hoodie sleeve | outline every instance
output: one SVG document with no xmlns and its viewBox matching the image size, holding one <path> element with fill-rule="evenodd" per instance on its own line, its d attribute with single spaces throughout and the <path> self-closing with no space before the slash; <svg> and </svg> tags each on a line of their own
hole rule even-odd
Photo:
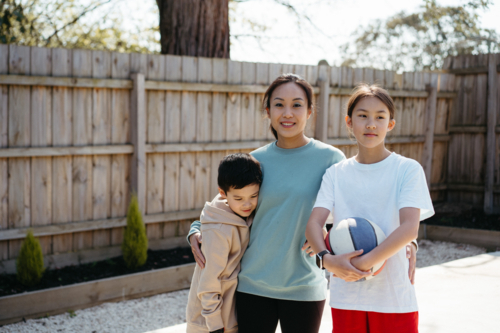
<svg viewBox="0 0 500 333">
<path fill-rule="evenodd" d="M 191 245 L 189 239 L 191 235 L 195 233 L 200 232 L 201 224 L 201 222 L 197 220 L 193 222 L 190 227 L 190 230 L 186 238 L 187 238 L 187 242 Z"/>
<path fill-rule="evenodd" d="M 205 268 L 201 270 L 200 281 L 198 286 L 197 295 L 201 302 L 202 310 L 202 314 L 205 319 L 209 331 L 215 331 L 224 327 L 222 319 L 221 309 L 223 301 L 222 296 L 221 276 L 227 265 L 230 248 L 229 240 L 220 229 L 213 227 L 209 229 L 203 230 L 203 243 L 202 250 L 206 259 Z"/>
</svg>

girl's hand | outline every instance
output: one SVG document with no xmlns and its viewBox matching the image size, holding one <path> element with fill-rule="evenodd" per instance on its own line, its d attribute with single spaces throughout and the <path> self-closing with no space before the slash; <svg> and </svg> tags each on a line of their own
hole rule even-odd
<svg viewBox="0 0 500 333">
<path fill-rule="evenodd" d="M 201 251 L 202 236 L 201 233 L 197 232 L 197 233 L 192 234 L 189 238 L 191 246 L 191 249 L 195 259 L 196 263 L 203 269 L 205 265 L 205 259 L 203 254 Z"/>
<path fill-rule="evenodd" d="M 342 279 L 347 282 L 351 282 L 356 281 L 370 275 L 370 272 L 364 272 L 358 269 L 351 264 L 351 259 L 358 256 L 362 254 L 363 250 L 359 250 L 341 255 L 325 255 L 323 258 L 323 264 L 325 268 L 329 271 L 334 274 L 334 276 Z"/>
<path fill-rule="evenodd" d="M 406 246 L 406 253 L 407 257 L 409 260 L 409 272 L 408 270 L 409 278 L 412 284 L 416 283 L 415 282 L 415 278 L 416 258 L 416 248 L 414 244 L 410 242 L 410 244 Z"/>
</svg>

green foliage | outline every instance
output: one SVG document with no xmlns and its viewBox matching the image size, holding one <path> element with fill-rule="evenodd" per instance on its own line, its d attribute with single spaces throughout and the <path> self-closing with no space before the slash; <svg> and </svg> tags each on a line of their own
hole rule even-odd
<svg viewBox="0 0 500 333">
<path fill-rule="evenodd" d="M 33 232 L 30 229 L 22 245 L 19 256 L 17 260 L 17 278 L 20 283 L 27 286 L 32 286 L 37 284 L 42 277 L 45 269 L 41 247 L 39 241 L 33 236 Z"/>
<path fill-rule="evenodd" d="M 354 42 L 343 45 L 341 51 L 344 61 L 343 65 L 380 68 L 394 70 L 432 70 L 441 69 L 445 57 L 463 54 L 474 54 L 496 52 L 500 49 L 500 41 L 496 31 L 480 28 L 480 17 L 477 10 L 486 10 L 491 3 L 491 0 L 471 0 L 461 5 L 451 6 L 440 6 L 436 0 L 425 0 L 420 12 L 409 14 L 402 12 L 384 21 L 379 20 L 359 29 L 353 34 Z"/>
<path fill-rule="evenodd" d="M 77 315 L 74 310 L 68 310 L 67 313 L 69 314 L 70 318 L 73 318 L 77 316 Z"/>
<path fill-rule="evenodd" d="M 147 46 L 158 43 L 158 28 L 137 29 L 136 33 L 127 33 L 120 15 L 113 12 L 113 6 L 122 0 L 91 0 L 83 2 L 78 0 L 0 0 L 0 43 L 7 44 L 12 43 L 29 46 L 76 48 L 125 52 L 132 52 L 151 53 Z M 131 31 L 129 25 L 127 31 Z"/>
<path fill-rule="evenodd" d="M 124 233 L 124 238 L 122 246 L 122 251 L 125 262 L 128 268 L 135 269 L 141 266 L 146 262 L 147 258 L 148 241 L 145 227 L 139 207 L 137 196 L 134 194 L 131 199 L 127 215 L 127 226 Z"/>
</svg>

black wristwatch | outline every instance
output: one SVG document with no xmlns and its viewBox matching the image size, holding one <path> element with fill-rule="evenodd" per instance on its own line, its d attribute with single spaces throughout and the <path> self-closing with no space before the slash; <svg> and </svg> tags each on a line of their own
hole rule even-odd
<svg viewBox="0 0 500 333">
<path fill-rule="evenodd" d="M 223 333 L 224 332 L 224 328 L 220 328 L 222 329 L 219 329 L 215 331 L 211 331 L 210 333 Z"/>
<path fill-rule="evenodd" d="M 322 251 L 316 255 L 316 263 L 318 267 L 324 270 L 325 269 L 323 265 L 323 256 L 327 254 L 332 254 L 327 250 L 323 250 L 325 251 Z"/>
</svg>

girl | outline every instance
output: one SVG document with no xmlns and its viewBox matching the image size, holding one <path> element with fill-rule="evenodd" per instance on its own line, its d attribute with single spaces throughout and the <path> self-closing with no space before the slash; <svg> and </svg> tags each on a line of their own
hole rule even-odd
<svg viewBox="0 0 500 333">
<path fill-rule="evenodd" d="M 405 245 L 417 238 L 419 221 L 432 216 L 434 212 L 423 170 L 418 162 L 389 151 L 385 147 L 384 141 L 387 133 L 395 127 L 393 100 L 385 90 L 377 86 L 360 85 L 356 88 L 348 102 L 347 115 L 345 119 L 347 127 L 357 140 L 358 155 L 332 166 L 325 172 L 319 193 L 306 229 L 306 236 L 315 252 L 322 256 L 323 267 L 334 274 L 335 278 L 331 278 L 330 286 L 333 327 L 333 333 L 359 333 L 418 332 L 418 311 L 414 288 L 408 277 L 408 264 L 405 253 Z M 334 223 L 349 217 L 361 217 L 371 220 L 381 228 L 387 236 L 386 240 L 366 255 L 354 257 L 350 255 L 331 255 L 326 250 L 322 229 L 329 212 L 333 211 Z M 387 259 L 387 263 L 381 273 L 373 279 L 356 283 L 352 283 L 360 278 L 351 272 L 353 267 L 365 272 L 378 263 Z"/>
<path fill-rule="evenodd" d="M 305 228 L 321 183 L 321 178 L 327 168 L 345 158 L 341 151 L 331 146 L 307 137 L 304 132 L 307 123 L 313 111 L 313 90 L 308 82 L 296 75 L 284 74 L 276 79 L 267 90 L 264 97 L 263 106 L 272 122 L 270 128 L 277 140 L 251 153 L 261 164 L 263 176 L 256 213 L 252 226 L 249 245 L 242 259 L 236 296 L 236 308 L 238 324 L 240 333 L 274 333 L 279 320 L 283 332 L 318 333 L 326 295 L 326 282 L 323 272 L 316 267 L 315 259 L 301 249 L 305 242 Z M 195 258 L 200 266 L 204 266 L 204 259 L 199 249 L 200 235 L 199 224 L 194 222 L 189 237 Z M 353 275 L 357 274 L 361 277 L 364 273 L 352 268 Z"/>
</svg>

